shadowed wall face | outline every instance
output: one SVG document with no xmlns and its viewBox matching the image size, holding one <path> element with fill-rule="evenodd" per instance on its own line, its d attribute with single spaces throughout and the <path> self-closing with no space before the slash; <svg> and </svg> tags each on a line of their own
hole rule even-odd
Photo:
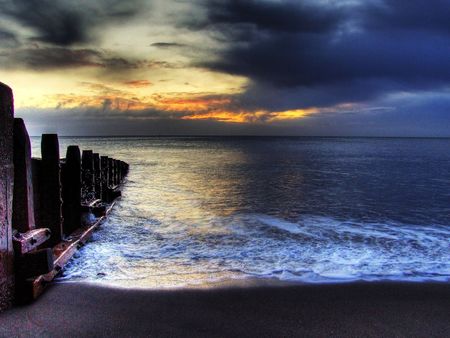
<svg viewBox="0 0 450 338">
<path fill-rule="evenodd" d="M 14 180 L 13 175 L 13 160 L 12 155 L 13 143 L 13 97 L 11 89 L 0 83 L 0 271 L 0 310 L 9 306 L 12 298 L 13 278 L 13 254 L 11 238 L 12 204 L 13 184 Z"/>
</svg>

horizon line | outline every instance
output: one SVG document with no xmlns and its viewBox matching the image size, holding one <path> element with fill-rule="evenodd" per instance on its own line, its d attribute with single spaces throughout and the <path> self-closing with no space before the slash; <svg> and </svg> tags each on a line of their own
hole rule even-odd
<svg viewBox="0 0 450 338">
<path fill-rule="evenodd" d="M 327 135 L 244 135 L 246 134 L 238 135 L 219 135 L 197 134 L 162 134 L 160 135 L 58 135 L 58 137 L 63 138 L 151 138 L 166 137 L 168 138 L 173 137 L 204 138 L 208 137 L 215 138 L 213 137 L 230 138 L 261 138 L 265 137 L 282 138 L 367 138 L 374 139 L 372 138 L 399 139 L 450 139 L 450 136 L 361 136 Z M 40 135 L 30 135 L 30 137 L 41 137 L 44 133 Z"/>
</svg>

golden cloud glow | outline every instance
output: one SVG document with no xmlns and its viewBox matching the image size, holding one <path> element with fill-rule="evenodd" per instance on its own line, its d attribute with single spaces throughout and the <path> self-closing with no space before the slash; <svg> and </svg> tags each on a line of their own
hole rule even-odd
<svg viewBox="0 0 450 338">
<path fill-rule="evenodd" d="M 205 111 L 219 107 L 225 106 L 231 103 L 231 99 L 229 98 L 200 97 L 195 97 L 191 98 L 185 97 L 174 97 L 170 98 L 165 98 L 159 99 L 157 103 L 166 110 L 185 111 L 195 112 L 198 111 Z"/>
<path fill-rule="evenodd" d="M 290 110 L 278 112 L 274 112 L 270 113 L 270 117 L 267 121 L 274 122 L 272 121 L 293 120 L 300 119 L 321 111 L 317 108 L 313 107 L 312 108 L 302 109 Z"/>
<path fill-rule="evenodd" d="M 214 120 L 222 122 L 235 123 L 245 123 L 249 122 L 256 113 L 247 112 L 243 112 L 237 113 L 225 111 L 214 111 L 212 112 L 208 112 L 200 114 L 195 114 L 183 116 L 182 119 L 189 120 Z"/>
<path fill-rule="evenodd" d="M 216 120 L 221 122 L 240 123 L 270 122 L 300 119 L 321 111 L 317 108 L 304 109 L 290 110 L 278 112 L 262 111 L 264 110 L 256 111 L 242 111 L 238 112 L 226 111 L 215 111 L 183 116 L 182 119 L 191 120 L 200 120 L 205 119 Z"/>
<path fill-rule="evenodd" d="M 125 81 L 124 84 L 129 87 L 137 88 L 146 87 L 153 85 L 150 81 L 146 80 L 133 80 L 131 81 Z"/>
</svg>

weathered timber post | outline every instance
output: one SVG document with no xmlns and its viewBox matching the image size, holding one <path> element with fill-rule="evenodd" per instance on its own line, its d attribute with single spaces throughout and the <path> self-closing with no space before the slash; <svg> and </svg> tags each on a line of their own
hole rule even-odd
<svg viewBox="0 0 450 338">
<path fill-rule="evenodd" d="M 98 153 L 93 153 L 94 174 L 95 184 L 95 198 L 97 199 L 101 199 L 102 197 L 102 173 L 101 166 L 100 157 Z"/>
<path fill-rule="evenodd" d="M 115 185 L 121 184 L 120 183 L 120 177 L 119 179 L 120 171 L 120 167 L 119 162 L 118 160 L 114 160 L 115 174 Z"/>
<path fill-rule="evenodd" d="M 35 223 L 36 227 L 39 228 L 44 227 L 41 220 L 41 197 L 40 193 L 41 189 L 40 187 L 41 181 L 41 173 L 42 159 L 38 158 L 32 158 L 31 160 L 32 170 L 32 174 L 33 196 L 34 211 Z"/>
<path fill-rule="evenodd" d="M 14 122 L 13 138 L 14 142 L 13 150 L 14 168 L 14 189 L 13 200 L 12 223 L 13 232 L 16 229 L 13 239 L 13 247 L 16 255 L 24 255 L 33 250 L 50 238 L 50 231 L 47 229 L 35 229 L 34 200 L 32 174 L 31 148 L 28 133 L 22 119 L 16 118 Z"/>
<path fill-rule="evenodd" d="M 109 165 L 108 156 L 101 156 L 101 169 L 102 173 L 101 180 L 102 195 L 101 198 L 103 201 L 108 201 L 108 190 L 109 170 Z"/>
<path fill-rule="evenodd" d="M 95 186 L 94 169 L 93 154 L 92 150 L 83 150 L 82 155 L 82 203 L 88 204 L 95 199 Z"/>
<path fill-rule="evenodd" d="M 24 122 L 21 118 L 14 118 L 14 156 L 14 190 L 12 227 L 20 232 L 24 233 L 35 228 L 32 178 L 31 155 L 31 147 L 29 137 Z"/>
<path fill-rule="evenodd" d="M 117 179 L 119 185 L 121 182 L 121 162 L 120 160 L 116 160 L 117 170 Z"/>
<path fill-rule="evenodd" d="M 49 228 L 51 232 L 51 237 L 49 243 L 50 247 L 60 242 L 63 238 L 62 223 L 62 206 L 61 193 L 60 170 L 59 143 L 57 134 L 43 134 L 41 141 L 41 152 L 42 156 L 40 182 L 40 195 L 41 199 L 40 208 L 40 226 L 43 227 Z"/>
<path fill-rule="evenodd" d="M 127 162 L 123 162 L 124 168 L 124 177 L 128 175 L 129 169 L 129 164 Z"/>
<path fill-rule="evenodd" d="M 111 159 L 112 173 L 111 183 L 111 187 L 114 187 L 116 184 L 116 170 L 115 159 Z"/>
<path fill-rule="evenodd" d="M 118 172 L 118 183 L 120 184 L 122 181 L 122 172 L 121 161 L 119 160 L 117 160 Z"/>
<path fill-rule="evenodd" d="M 114 185 L 114 160 L 112 158 L 108 158 L 108 168 L 109 172 L 108 179 L 108 184 L 111 189 Z"/>
<path fill-rule="evenodd" d="M 12 302 L 14 293 L 14 279 L 13 258 L 14 260 L 12 241 L 12 206 L 14 178 L 13 163 L 13 94 L 11 89 L 0 82 L 0 311 L 10 306 Z"/>
<path fill-rule="evenodd" d="M 75 145 L 72 145 L 67 148 L 65 166 L 62 175 L 62 187 L 63 209 L 63 230 L 64 234 L 68 235 L 81 226 L 81 156 L 79 147 Z"/>
<path fill-rule="evenodd" d="M 119 160 L 120 170 L 120 182 L 123 182 L 124 176 L 124 162 Z"/>
</svg>

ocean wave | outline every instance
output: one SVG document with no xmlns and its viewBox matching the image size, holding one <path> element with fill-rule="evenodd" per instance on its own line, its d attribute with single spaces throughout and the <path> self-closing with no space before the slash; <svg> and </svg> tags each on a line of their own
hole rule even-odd
<svg viewBox="0 0 450 338">
<path fill-rule="evenodd" d="M 124 281 L 128 285 L 138 284 L 164 286 L 180 286 L 220 279 L 255 277 L 314 283 L 345 282 L 359 280 L 446 281 L 450 279 L 450 252 L 448 243 L 450 228 L 440 225 L 419 226 L 392 222 L 366 223 L 353 220 L 341 220 L 324 216 L 305 215 L 294 222 L 277 217 L 261 214 L 236 214 L 226 217 L 211 217 L 207 223 L 200 225 L 174 223 L 168 224 L 158 220 L 151 219 L 144 221 L 140 218 L 114 218 L 105 225 L 106 229 L 96 236 L 96 241 L 82 250 L 82 259 L 73 261 L 66 271 L 64 279 L 77 279 L 108 283 Z"/>
</svg>

